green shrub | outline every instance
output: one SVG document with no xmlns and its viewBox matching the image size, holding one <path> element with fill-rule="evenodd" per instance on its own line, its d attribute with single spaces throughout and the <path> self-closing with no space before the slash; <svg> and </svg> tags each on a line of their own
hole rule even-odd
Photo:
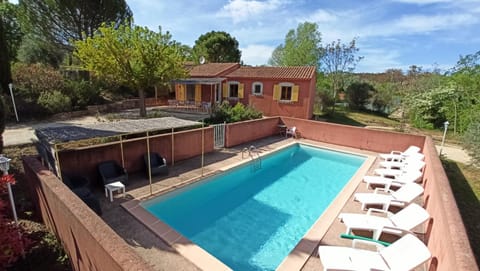
<svg viewBox="0 0 480 271">
<path fill-rule="evenodd" d="M 477 118 L 475 118 L 475 120 L 471 122 L 464 134 L 464 142 L 469 153 L 474 163 L 474 164 L 479 165 L 480 163 L 480 119 L 479 121 L 480 114 L 477 114 Z"/>
<path fill-rule="evenodd" d="M 87 105 L 98 104 L 100 100 L 100 88 L 95 84 L 90 81 L 80 80 L 67 80 L 65 84 L 65 92 L 71 99 L 71 105 L 74 110 L 78 110 L 85 109 Z"/>
<path fill-rule="evenodd" d="M 41 93 L 39 98 L 38 99 L 38 104 L 42 106 L 46 111 L 53 114 L 62 112 L 66 112 L 71 111 L 72 108 L 71 103 L 71 98 L 59 91 L 55 91 L 49 92 L 46 91 Z"/>
<path fill-rule="evenodd" d="M 42 92 L 58 90 L 63 91 L 65 86 L 64 79 L 60 72 L 50 67 L 39 64 L 34 64 L 30 65 L 18 63 L 12 66 L 12 76 L 15 83 L 15 88 L 20 96 L 25 96 L 32 100 L 37 100 Z"/>
<path fill-rule="evenodd" d="M 237 103 L 233 108 L 228 101 L 224 101 L 219 105 L 214 107 L 210 118 L 205 121 L 208 123 L 221 123 L 226 122 L 228 123 L 242 121 L 252 119 L 257 119 L 262 117 L 262 113 L 253 108 L 249 106 L 245 106 L 241 103 Z"/>
</svg>

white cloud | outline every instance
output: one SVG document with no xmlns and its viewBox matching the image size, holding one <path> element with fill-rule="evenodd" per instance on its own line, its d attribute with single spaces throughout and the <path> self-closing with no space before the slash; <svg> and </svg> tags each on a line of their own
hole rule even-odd
<svg viewBox="0 0 480 271">
<path fill-rule="evenodd" d="M 307 17 L 306 18 L 302 18 L 302 22 L 303 21 L 315 22 L 319 24 L 324 23 L 329 23 L 337 21 L 338 17 L 337 15 L 333 14 L 333 13 L 323 9 L 318 9 Z"/>
<path fill-rule="evenodd" d="M 389 68 L 401 68 L 402 63 L 400 60 L 401 55 L 399 51 L 390 49 L 372 48 L 362 48 L 358 54 L 364 57 L 358 64 L 355 70 L 357 72 L 383 72 Z"/>
<path fill-rule="evenodd" d="M 475 24 L 479 21 L 479 18 L 470 14 L 443 14 L 439 15 L 428 16 L 424 15 L 410 15 L 404 16 L 397 20 L 392 23 L 391 27 L 397 31 L 401 31 L 411 33 L 425 32 L 458 28 L 458 27 Z"/>
<path fill-rule="evenodd" d="M 424 5 L 431 4 L 441 3 L 454 2 L 454 0 L 394 0 L 394 2 L 396 2 L 412 4 Z"/>
<path fill-rule="evenodd" d="M 228 18 L 232 19 L 234 23 L 236 23 L 250 20 L 256 16 L 262 14 L 266 12 L 275 10 L 282 5 L 282 0 L 269 0 L 265 1 L 247 0 L 230 0 L 228 4 L 222 7 L 222 8 L 216 15 L 221 18 Z"/>
<path fill-rule="evenodd" d="M 242 61 L 247 65 L 252 65 L 254 66 L 263 65 L 267 64 L 269 57 L 270 59 L 271 54 L 275 48 L 276 47 L 263 45 L 256 44 L 252 44 L 244 48 L 239 48 L 242 52 Z"/>
</svg>

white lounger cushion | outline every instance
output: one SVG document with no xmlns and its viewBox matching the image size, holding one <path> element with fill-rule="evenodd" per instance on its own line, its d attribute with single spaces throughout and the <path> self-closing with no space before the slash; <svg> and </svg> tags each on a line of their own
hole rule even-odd
<svg viewBox="0 0 480 271">
<path fill-rule="evenodd" d="M 389 246 L 384 248 L 378 252 L 346 247 L 332 246 L 319 246 L 318 251 L 320 259 L 325 270 L 411 270 L 427 261 L 431 256 L 430 252 L 423 242 L 413 235 L 407 234 Z"/>
</svg>

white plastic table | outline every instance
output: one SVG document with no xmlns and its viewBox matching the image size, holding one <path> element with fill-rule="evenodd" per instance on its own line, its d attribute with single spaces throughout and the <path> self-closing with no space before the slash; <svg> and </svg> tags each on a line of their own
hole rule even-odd
<svg viewBox="0 0 480 271">
<path fill-rule="evenodd" d="M 118 181 L 119 182 L 116 182 L 105 185 L 105 196 L 108 197 L 109 197 L 111 203 L 113 200 L 113 192 L 117 191 L 122 190 L 124 198 L 125 196 L 125 188 L 124 184 Z"/>
</svg>

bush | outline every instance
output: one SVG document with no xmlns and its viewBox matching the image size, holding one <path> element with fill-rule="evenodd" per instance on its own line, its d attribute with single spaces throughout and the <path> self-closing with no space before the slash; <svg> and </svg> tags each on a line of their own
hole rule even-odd
<svg viewBox="0 0 480 271">
<path fill-rule="evenodd" d="M 213 108 L 212 114 L 210 118 L 205 120 L 208 123 L 221 123 L 226 122 L 228 123 L 242 121 L 252 119 L 257 119 L 262 117 L 262 113 L 249 106 L 245 106 L 241 103 L 237 103 L 233 108 L 228 101 L 223 101 L 220 105 Z"/>
<path fill-rule="evenodd" d="M 38 99 L 38 104 L 42 106 L 46 111 L 52 114 L 63 112 L 71 111 L 72 108 L 71 103 L 71 98 L 59 91 L 54 91 L 52 92 L 43 92 Z"/>
<path fill-rule="evenodd" d="M 42 92 L 57 90 L 63 91 L 65 86 L 63 76 L 56 70 L 47 66 L 38 64 L 27 65 L 18 63 L 12 66 L 12 76 L 15 83 L 15 88 L 19 95 L 28 97 L 32 100 L 36 101 Z"/>
<path fill-rule="evenodd" d="M 87 105 L 98 104 L 100 100 L 100 87 L 90 81 L 80 80 L 81 81 L 75 80 L 67 80 L 65 86 L 65 92 L 71 99 L 71 105 L 74 110 L 85 109 Z"/>
<path fill-rule="evenodd" d="M 479 165 L 480 163 L 480 119 L 479 121 L 480 114 L 478 114 L 474 121 L 471 122 L 464 134 L 464 141 L 467 149 L 472 159 L 474 164 Z"/>
<path fill-rule="evenodd" d="M 355 82 L 348 86 L 347 91 L 347 99 L 349 103 L 349 106 L 353 109 L 365 109 L 365 106 L 369 99 L 375 91 L 374 87 L 371 85 L 367 83 L 363 83 Z"/>
</svg>

